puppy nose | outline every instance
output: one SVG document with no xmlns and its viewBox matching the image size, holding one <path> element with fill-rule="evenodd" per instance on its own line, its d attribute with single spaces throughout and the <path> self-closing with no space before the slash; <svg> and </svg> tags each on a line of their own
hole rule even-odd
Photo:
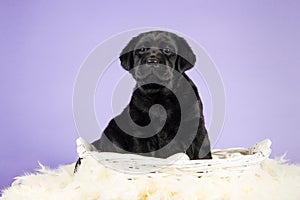
<svg viewBox="0 0 300 200">
<path fill-rule="evenodd" d="M 154 57 L 151 57 L 147 59 L 147 64 L 157 64 L 158 63 L 158 59 Z"/>
</svg>

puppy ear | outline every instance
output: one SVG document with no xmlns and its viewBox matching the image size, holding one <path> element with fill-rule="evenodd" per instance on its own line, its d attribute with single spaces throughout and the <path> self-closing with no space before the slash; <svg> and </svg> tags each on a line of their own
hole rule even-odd
<svg viewBox="0 0 300 200">
<path fill-rule="evenodd" d="M 121 65 L 124 69 L 128 71 L 132 69 L 134 64 L 134 48 L 137 42 L 137 38 L 136 37 L 132 39 L 122 51 L 119 57 L 121 64 Z"/>
<path fill-rule="evenodd" d="M 191 48 L 188 44 L 183 38 L 179 37 L 178 38 L 178 51 L 177 62 L 177 67 L 179 72 L 183 72 L 190 69 L 195 65 L 196 59 L 196 58 Z"/>
</svg>

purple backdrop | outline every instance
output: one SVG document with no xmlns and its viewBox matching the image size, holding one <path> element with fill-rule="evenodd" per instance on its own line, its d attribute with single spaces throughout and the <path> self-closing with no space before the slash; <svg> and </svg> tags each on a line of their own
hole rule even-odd
<svg viewBox="0 0 300 200">
<path fill-rule="evenodd" d="M 279 156 L 288 151 L 287 158 L 292 162 L 300 162 L 299 150 L 300 98 L 300 44 L 300 1 L 205 1 L 185 1 L 181 3 L 154 0 L 146 2 L 134 1 L 62 1 L 18 1 L 0 1 L 0 56 L 1 60 L 0 77 L 0 131 L 1 135 L 0 146 L 0 189 L 9 186 L 15 176 L 32 171 L 38 167 L 37 161 L 52 167 L 76 161 L 76 148 L 75 141 L 77 134 L 72 115 L 72 92 L 75 79 L 80 66 L 90 51 L 98 44 L 112 35 L 128 29 L 140 27 L 162 27 L 176 30 L 190 36 L 203 46 L 217 65 L 224 82 L 227 98 L 227 115 L 223 131 L 215 148 L 220 148 L 242 146 L 247 147 L 265 138 L 270 138 L 273 142 L 273 156 Z M 107 115 L 99 115 L 101 121 L 105 123 L 111 117 Z"/>
</svg>

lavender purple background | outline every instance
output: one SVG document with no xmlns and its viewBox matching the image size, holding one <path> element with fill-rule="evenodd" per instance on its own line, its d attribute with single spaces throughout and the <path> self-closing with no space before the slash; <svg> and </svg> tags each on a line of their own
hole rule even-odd
<svg viewBox="0 0 300 200">
<path fill-rule="evenodd" d="M 292 162 L 299 162 L 300 86 L 300 6 L 299 1 L 186 1 L 179 3 L 173 1 L 112 1 L 18 1 L 0 1 L 0 58 L 1 62 L 0 73 L 0 131 L 1 135 L 0 146 L 0 189 L 9 186 L 15 176 L 32 171 L 38 167 L 37 161 L 52 167 L 73 162 L 77 159 L 75 141 L 77 134 L 72 115 L 72 92 L 75 79 L 80 66 L 91 50 L 102 41 L 113 35 L 125 30 L 140 27 L 162 27 L 176 30 L 190 36 L 204 47 L 216 64 L 223 79 L 227 97 L 227 115 L 223 131 L 215 148 L 223 148 L 241 146 L 247 147 L 265 138 L 270 138 L 273 142 L 273 150 L 272 157 L 279 156 L 288 151 L 287 158 Z M 110 115 L 99 115 L 100 121 L 109 121 Z M 204 98 L 204 105 L 209 103 Z"/>
</svg>

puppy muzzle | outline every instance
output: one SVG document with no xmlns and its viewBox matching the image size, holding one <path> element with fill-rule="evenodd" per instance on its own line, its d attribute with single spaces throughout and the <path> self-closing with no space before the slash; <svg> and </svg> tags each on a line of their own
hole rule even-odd
<svg viewBox="0 0 300 200">
<path fill-rule="evenodd" d="M 162 81 L 164 82 L 170 80 L 172 77 L 172 73 L 170 68 L 164 65 L 156 64 L 145 64 L 147 65 L 143 65 L 136 67 L 135 72 L 135 77 L 137 80 L 138 81 L 147 82 L 149 83 Z"/>
</svg>

